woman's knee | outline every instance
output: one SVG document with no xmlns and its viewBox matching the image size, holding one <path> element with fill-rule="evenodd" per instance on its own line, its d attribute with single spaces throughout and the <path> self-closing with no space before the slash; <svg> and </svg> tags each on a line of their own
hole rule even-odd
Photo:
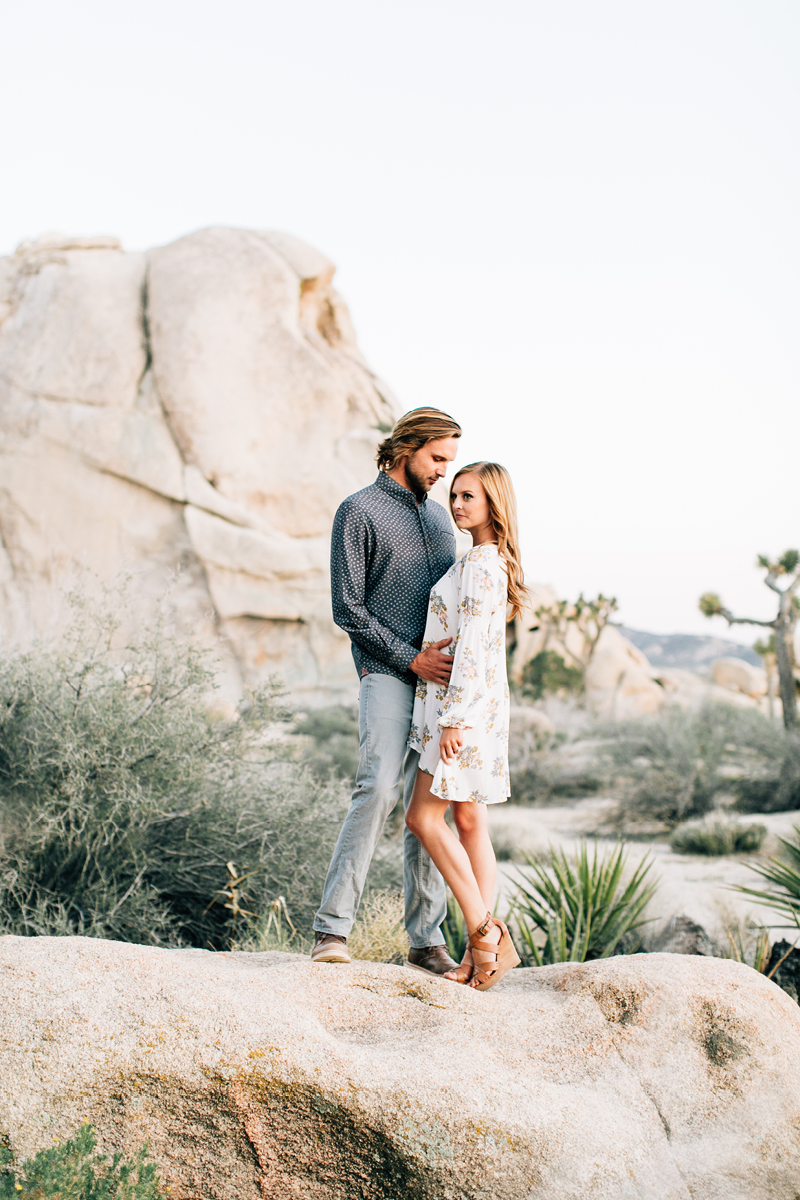
<svg viewBox="0 0 800 1200">
<path fill-rule="evenodd" d="M 468 835 L 482 829 L 486 822 L 485 806 L 466 802 L 460 802 L 452 806 L 453 818 L 458 832 Z"/>
<path fill-rule="evenodd" d="M 438 826 L 444 826 L 444 811 L 439 811 L 439 806 L 434 803 L 427 803 L 423 800 L 418 802 L 412 801 L 406 813 L 406 825 L 413 834 L 422 841 L 430 834 L 434 832 Z"/>
<path fill-rule="evenodd" d="M 419 838 L 423 834 L 427 827 L 427 823 L 424 811 L 421 805 L 416 805 L 412 803 L 406 813 L 405 820 L 406 826 L 413 834 Z"/>
</svg>

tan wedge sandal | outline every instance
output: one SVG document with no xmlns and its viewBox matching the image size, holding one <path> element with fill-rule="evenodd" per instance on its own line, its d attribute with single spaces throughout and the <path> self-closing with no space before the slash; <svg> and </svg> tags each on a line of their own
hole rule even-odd
<svg viewBox="0 0 800 1200">
<path fill-rule="evenodd" d="M 465 951 L 461 962 L 455 970 L 449 973 L 454 979 L 446 977 L 448 981 L 456 982 L 463 985 L 467 984 L 472 977 L 474 972 L 474 961 L 471 950 L 468 945 Z"/>
<path fill-rule="evenodd" d="M 475 964 L 475 970 L 470 983 L 474 982 L 475 990 L 487 990 L 497 984 L 508 971 L 520 964 L 521 960 L 517 953 L 506 925 L 501 921 L 493 917 L 491 913 L 487 913 L 485 920 L 468 939 L 468 948 L 472 951 Z M 483 940 L 490 925 L 497 925 L 501 930 L 501 936 L 497 944 Z M 492 956 L 492 960 L 481 964 L 476 960 L 475 953 Z"/>
</svg>

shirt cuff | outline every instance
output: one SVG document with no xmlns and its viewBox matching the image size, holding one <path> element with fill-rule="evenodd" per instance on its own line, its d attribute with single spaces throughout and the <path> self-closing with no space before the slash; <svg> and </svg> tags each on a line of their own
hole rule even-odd
<svg viewBox="0 0 800 1200">
<path fill-rule="evenodd" d="M 411 646 L 398 649 L 396 656 L 400 664 L 406 671 L 410 671 L 410 664 L 416 657 L 420 651 Z"/>
</svg>

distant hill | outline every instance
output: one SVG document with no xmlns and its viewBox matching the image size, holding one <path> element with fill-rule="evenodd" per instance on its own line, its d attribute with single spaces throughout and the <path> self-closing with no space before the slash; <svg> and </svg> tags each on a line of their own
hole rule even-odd
<svg viewBox="0 0 800 1200">
<path fill-rule="evenodd" d="M 715 659 L 726 657 L 739 658 L 755 666 L 763 666 L 762 660 L 751 648 L 736 642 L 710 636 L 683 634 L 655 634 L 620 626 L 620 632 L 644 653 L 654 667 L 674 667 L 685 668 L 700 672 L 707 672 Z"/>
</svg>

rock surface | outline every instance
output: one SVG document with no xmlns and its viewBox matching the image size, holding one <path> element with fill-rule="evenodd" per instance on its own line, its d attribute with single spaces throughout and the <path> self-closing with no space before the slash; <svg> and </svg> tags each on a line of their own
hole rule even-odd
<svg viewBox="0 0 800 1200">
<path fill-rule="evenodd" d="M 534 615 L 537 608 L 557 604 L 557 592 L 550 585 L 531 584 L 531 603 L 515 620 L 509 673 L 511 680 L 518 684 L 522 681 L 524 666 L 545 648 L 558 654 L 571 666 L 589 661 L 584 677 L 587 706 L 596 716 L 613 719 L 623 719 L 658 712 L 665 699 L 664 690 L 654 678 L 651 666 L 645 655 L 614 627 L 607 625 L 602 631 L 590 659 L 584 635 L 573 621 L 568 624 L 564 636 L 552 625 Z"/>
<path fill-rule="evenodd" d="M 715 684 L 731 691 L 740 693 L 756 700 L 767 694 L 767 675 L 765 670 L 733 657 L 725 657 L 715 660 L 712 664 L 711 671 Z"/>
<path fill-rule="evenodd" d="M 85 1117 L 95 1125 L 103 1149 L 130 1152 L 147 1139 L 176 1200 L 323 1198 L 557 1200 L 794 1200 L 800 1169 L 800 1010 L 778 987 L 739 963 L 697 957 L 646 955 L 514 972 L 497 989 L 483 995 L 397 967 L 358 963 L 353 968 L 315 965 L 293 956 L 170 951 L 93 940 L 0 938 L 3 1006 L 0 1015 L 0 1127 L 17 1155 L 26 1155 L 72 1132 Z"/>
<path fill-rule="evenodd" d="M 611 626 L 605 626 L 585 673 L 586 704 L 597 716 L 614 719 L 622 719 L 658 712 L 664 702 L 664 691 L 653 678 L 649 662 L 643 653 Z"/>
<path fill-rule="evenodd" d="M 220 645 L 231 675 L 252 681 L 273 670 L 285 674 L 294 694 L 324 700 L 356 689 L 348 639 L 331 624 L 327 542 L 333 515 L 342 498 L 373 480 L 375 443 L 397 415 L 397 405 L 360 358 L 345 305 L 332 286 L 334 267 L 323 255 L 288 235 L 219 228 L 198 232 L 150 253 L 124 253 L 116 239 L 45 236 L 0 262 L 0 632 L 45 631 L 60 592 L 84 567 L 105 580 L 123 568 L 133 572 L 142 613 L 176 570 L 181 576 L 171 595 L 179 626 Z"/>
</svg>

